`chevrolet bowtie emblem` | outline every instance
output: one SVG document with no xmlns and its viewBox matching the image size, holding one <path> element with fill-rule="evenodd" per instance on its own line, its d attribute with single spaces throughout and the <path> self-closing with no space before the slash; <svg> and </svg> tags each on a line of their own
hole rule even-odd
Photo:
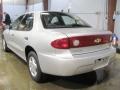
<svg viewBox="0 0 120 90">
<path fill-rule="evenodd" d="M 93 41 L 97 44 L 101 43 L 102 39 L 100 38 L 98 38 Z"/>
</svg>

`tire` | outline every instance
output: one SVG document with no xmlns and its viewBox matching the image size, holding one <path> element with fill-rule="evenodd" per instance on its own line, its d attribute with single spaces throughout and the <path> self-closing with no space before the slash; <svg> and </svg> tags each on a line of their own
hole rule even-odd
<svg viewBox="0 0 120 90">
<path fill-rule="evenodd" d="M 120 48 L 117 48 L 116 51 L 118 53 L 120 53 Z"/>
<path fill-rule="evenodd" d="M 46 82 L 47 77 L 46 76 L 44 73 L 43 74 L 40 68 L 39 61 L 37 55 L 34 51 L 30 51 L 32 52 L 29 52 L 28 57 L 28 64 L 29 72 L 31 76 L 34 81 L 39 82 L 41 83 Z"/>
<path fill-rule="evenodd" d="M 7 52 L 9 51 L 9 47 L 8 49 L 7 44 L 4 38 L 2 40 L 2 46 L 4 51 Z"/>
</svg>

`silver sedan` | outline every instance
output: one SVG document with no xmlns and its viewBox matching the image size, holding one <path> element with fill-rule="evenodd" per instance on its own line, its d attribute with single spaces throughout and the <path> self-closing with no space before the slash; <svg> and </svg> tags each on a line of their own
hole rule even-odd
<svg viewBox="0 0 120 90">
<path fill-rule="evenodd" d="M 28 66 L 31 77 L 37 82 L 42 82 L 46 80 L 46 74 L 48 74 L 60 76 L 71 76 L 79 74 L 85 73 L 99 69 L 108 66 L 114 59 L 115 54 L 116 52 L 115 48 L 112 47 L 110 38 L 112 33 L 108 31 L 106 31 L 94 29 L 89 25 L 81 19 L 65 13 L 59 12 L 36 12 L 32 13 L 27 13 L 19 17 L 10 25 L 9 29 L 6 29 L 3 33 L 3 40 L 2 38 L 3 45 L 3 49 L 6 51 L 12 50 L 12 51 L 28 63 Z"/>
</svg>

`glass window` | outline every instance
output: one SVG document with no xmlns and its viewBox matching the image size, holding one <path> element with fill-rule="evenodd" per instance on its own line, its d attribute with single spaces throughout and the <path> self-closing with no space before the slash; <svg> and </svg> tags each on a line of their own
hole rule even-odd
<svg viewBox="0 0 120 90">
<path fill-rule="evenodd" d="M 24 31 L 28 31 L 32 29 L 33 25 L 33 14 L 26 14 L 25 16 L 21 21 L 21 22 L 18 27 L 18 30 Z"/>
<path fill-rule="evenodd" d="M 45 12 L 47 13 L 42 13 L 41 16 L 43 24 L 45 28 L 68 28 L 79 27 L 77 28 L 84 27 L 90 27 L 88 24 L 79 18 L 79 20 L 77 19 L 75 19 L 75 17 L 64 13 L 56 12 Z"/>
<path fill-rule="evenodd" d="M 53 24 L 57 23 L 58 21 L 59 23 L 58 17 L 54 16 L 56 17 L 53 17 L 50 23 Z"/>
<path fill-rule="evenodd" d="M 21 16 L 17 19 L 11 24 L 11 30 L 18 30 L 18 27 L 21 21 L 24 16 L 23 14 L 22 16 Z"/>
<path fill-rule="evenodd" d="M 71 25 L 76 23 L 76 21 L 70 17 L 66 16 L 62 16 L 63 22 L 64 20 L 65 25 Z"/>
<path fill-rule="evenodd" d="M 12 28 L 10 29 L 14 30 L 23 31 L 28 31 L 32 29 L 33 25 L 33 14 L 26 14 L 21 16 L 12 23 Z"/>
</svg>

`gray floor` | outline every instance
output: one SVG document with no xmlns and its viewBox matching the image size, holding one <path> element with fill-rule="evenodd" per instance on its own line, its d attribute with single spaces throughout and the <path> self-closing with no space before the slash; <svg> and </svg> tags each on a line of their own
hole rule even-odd
<svg viewBox="0 0 120 90">
<path fill-rule="evenodd" d="M 86 74 L 73 77 L 61 77 L 49 76 L 49 78 L 47 82 L 42 84 L 34 82 L 31 78 L 29 74 L 28 69 L 26 63 L 25 63 L 19 58 L 14 54 L 12 52 L 6 53 L 2 50 L 1 40 L 1 36 L 0 38 L 0 90 L 120 90 L 120 55 L 118 54 L 116 55 L 115 64 L 110 66 L 110 71 L 105 74 L 106 76 L 103 81 L 99 84 L 96 83 L 96 73 L 94 72 Z"/>
</svg>

